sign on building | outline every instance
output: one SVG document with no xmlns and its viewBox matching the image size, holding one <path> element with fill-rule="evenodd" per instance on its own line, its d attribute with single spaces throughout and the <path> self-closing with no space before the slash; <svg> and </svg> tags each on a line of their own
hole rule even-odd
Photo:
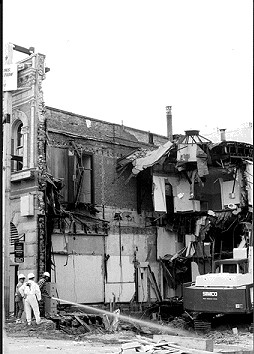
<svg viewBox="0 0 254 354">
<path fill-rule="evenodd" d="M 3 66 L 3 91 L 10 91 L 17 90 L 17 64 L 7 64 Z"/>
<path fill-rule="evenodd" d="M 24 261 L 24 242 L 15 242 L 14 246 L 15 260 L 16 263 L 23 263 Z"/>
</svg>

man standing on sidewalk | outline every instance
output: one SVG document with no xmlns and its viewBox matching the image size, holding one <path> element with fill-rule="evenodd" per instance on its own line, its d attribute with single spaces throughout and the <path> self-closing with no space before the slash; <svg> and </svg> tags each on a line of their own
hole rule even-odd
<svg viewBox="0 0 254 354">
<path fill-rule="evenodd" d="M 17 318 L 16 323 L 21 323 L 21 320 L 24 309 L 24 304 L 23 299 L 19 291 L 20 287 L 24 284 L 25 279 L 25 275 L 21 274 L 19 274 L 18 279 L 19 281 L 17 285 L 16 284 L 15 298 L 16 312 L 16 316 Z"/>
<path fill-rule="evenodd" d="M 41 292 L 38 285 L 34 280 L 35 276 L 33 273 L 29 273 L 28 276 L 28 281 L 22 285 L 19 289 L 19 291 L 21 295 L 25 300 L 25 307 L 26 317 L 28 325 L 31 325 L 31 309 L 33 309 L 34 314 L 36 321 L 36 325 L 40 324 L 40 315 L 38 301 L 42 300 L 41 299 Z"/>
<path fill-rule="evenodd" d="M 40 315 L 43 317 L 45 317 L 45 295 L 46 297 L 50 296 L 46 289 L 46 282 L 48 282 L 50 278 L 50 274 L 48 272 L 44 272 L 41 279 L 38 281 L 38 285 L 40 289 L 42 298 L 40 302 L 39 303 Z"/>
</svg>

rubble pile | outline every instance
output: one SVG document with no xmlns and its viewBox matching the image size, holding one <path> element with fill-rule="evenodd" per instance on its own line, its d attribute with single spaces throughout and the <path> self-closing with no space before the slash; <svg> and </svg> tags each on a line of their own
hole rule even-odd
<svg viewBox="0 0 254 354">
<path fill-rule="evenodd" d="M 164 340 L 163 337 L 158 339 L 155 335 L 153 339 L 151 339 L 146 337 L 136 336 L 136 341 L 129 342 L 122 344 L 121 349 L 118 353 L 127 354 L 143 353 L 152 354 L 185 354 L 183 353 L 190 354 L 195 354 L 199 353 L 200 354 L 211 353 L 213 350 L 213 342 L 205 343 L 207 350 L 200 348 L 196 349 L 191 346 L 189 342 L 184 344 L 179 344 L 179 338 L 177 343 L 174 339 L 169 341 L 165 338 L 169 336 L 165 336 Z"/>
<path fill-rule="evenodd" d="M 233 328 L 232 330 L 219 331 L 215 330 L 210 332 L 207 334 L 206 335 L 207 338 L 211 339 L 217 344 L 229 344 L 227 345 L 233 344 L 237 344 L 241 342 L 242 342 L 243 339 L 246 338 L 246 342 L 249 337 L 251 337 L 251 335 L 248 331 L 244 332 L 241 332 L 241 333 L 237 331 L 237 334 L 234 334 Z"/>
<path fill-rule="evenodd" d="M 71 313 L 67 315 L 55 317 L 50 318 L 57 323 L 57 328 L 60 329 L 69 334 L 80 334 L 89 332 L 98 333 L 103 333 L 104 327 L 103 320 L 101 316 L 96 315 L 92 314 L 87 314 L 78 312 L 76 313 Z"/>
<path fill-rule="evenodd" d="M 113 332 L 117 330 L 119 322 L 118 317 L 120 313 L 120 310 L 116 310 L 109 316 L 105 314 L 101 315 L 95 314 L 89 314 L 82 312 L 62 312 L 61 314 L 54 316 L 50 316 L 50 320 L 56 323 L 56 329 L 62 330 L 68 334 L 74 334 L 74 335 L 87 333 L 91 333 L 102 334 L 106 332 Z"/>
</svg>

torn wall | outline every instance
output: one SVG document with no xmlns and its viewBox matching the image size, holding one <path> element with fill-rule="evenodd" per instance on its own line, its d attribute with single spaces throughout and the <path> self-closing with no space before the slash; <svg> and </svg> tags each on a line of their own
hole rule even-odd
<svg viewBox="0 0 254 354">
<path fill-rule="evenodd" d="M 137 148 L 141 151 L 157 148 L 154 144 L 149 143 L 149 133 L 138 131 L 142 136 L 142 142 L 137 140 L 137 131 L 113 124 L 75 115 L 47 107 L 48 142 L 47 151 L 47 173 L 52 182 L 47 194 L 52 216 L 52 223 L 53 227 L 51 236 L 52 242 L 51 256 L 52 266 L 52 279 L 55 278 L 60 293 L 65 294 L 70 301 L 87 302 L 109 302 L 114 300 L 122 302 L 139 301 L 156 301 L 158 293 L 150 284 L 148 278 L 153 273 L 157 280 L 160 276 L 159 264 L 156 259 L 156 227 L 150 222 L 154 218 L 154 214 L 150 207 L 137 214 L 137 187 L 136 178 L 126 183 L 126 177 L 131 171 L 130 165 L 120 171 L 117 167 L 117 161 L 129 155 Z M 67 291 L 63 280 L 73 274 L 72 284 L 75 292 Z M 53 185 L 57 181 L 61 186 L 56 193 Z M 76 288 L 82 283 L 80 291 Z"/>
<path fill-rule="evenodd" d="M 158 234 L 164 233 L 164 238 L 158 237 L 158 249 L 170 249 L 170 253 L 162 256 L 164 284 L 170 289 L 174 289 L 176 285 L 172 275 L 173 263 L 170 259 L 176 257 L 183 262 L 191 260 L 191 279 L 195 280 L 196 275 L 211 272 L 213 260 L 232 256 L 234 247 L 239 247 L 244 237 L 247 245 L 249 241 L 244 232 L 244 225 L 252 221 L 252 198 L 250 194 L 252 173 L 251 169 L 252 145 L 243 143 L 231 142 L 224 142 L 220 144 L 213 144 L 192 134 L 180 138 L 178 143 L 172 144 L 168 150 L 166 144 L 161 148 L 134 159 L 132 173 L 141 176 L 148 169 L 152 177 L 152 185 L 150 190 L 153 196 L 153 207 L 160 215 L 160 222 L 163 227 Z M 168 242 L 172 246 L 165 247 L 167 228 L 172 235 Z M 176 249 L 172 245 L 177 244 L 181 238 L 183 249 Z M 182 219 L 178 228 L 179 219 Z"/>
</svg>

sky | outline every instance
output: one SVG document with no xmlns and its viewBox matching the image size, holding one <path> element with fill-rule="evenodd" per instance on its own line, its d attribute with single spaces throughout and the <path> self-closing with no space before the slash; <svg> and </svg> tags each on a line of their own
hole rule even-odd
<svg viewBox="0 0 254 354">
<path fill-rule="evenodd" d="M 173 134 L 181 134 L 188 129 L 198 129 L 203 134 L 219 128 L 231 129 L 253 120 L 253 3 L 249 0 L 58 0 L 3 0 L 3 43 L 10 42 L 27 48 L 35 46 L 35 51 L 46 55 L 46 66 L 50 68 L 43 83 L 45 105 L 82 115 L 163 135 L 167 135 L 166 116 L 166 106 L 172 106 L 173 126 Z M 24 54 L 14 52 L 14 62 L 24 58 Z"/>
</svg>

